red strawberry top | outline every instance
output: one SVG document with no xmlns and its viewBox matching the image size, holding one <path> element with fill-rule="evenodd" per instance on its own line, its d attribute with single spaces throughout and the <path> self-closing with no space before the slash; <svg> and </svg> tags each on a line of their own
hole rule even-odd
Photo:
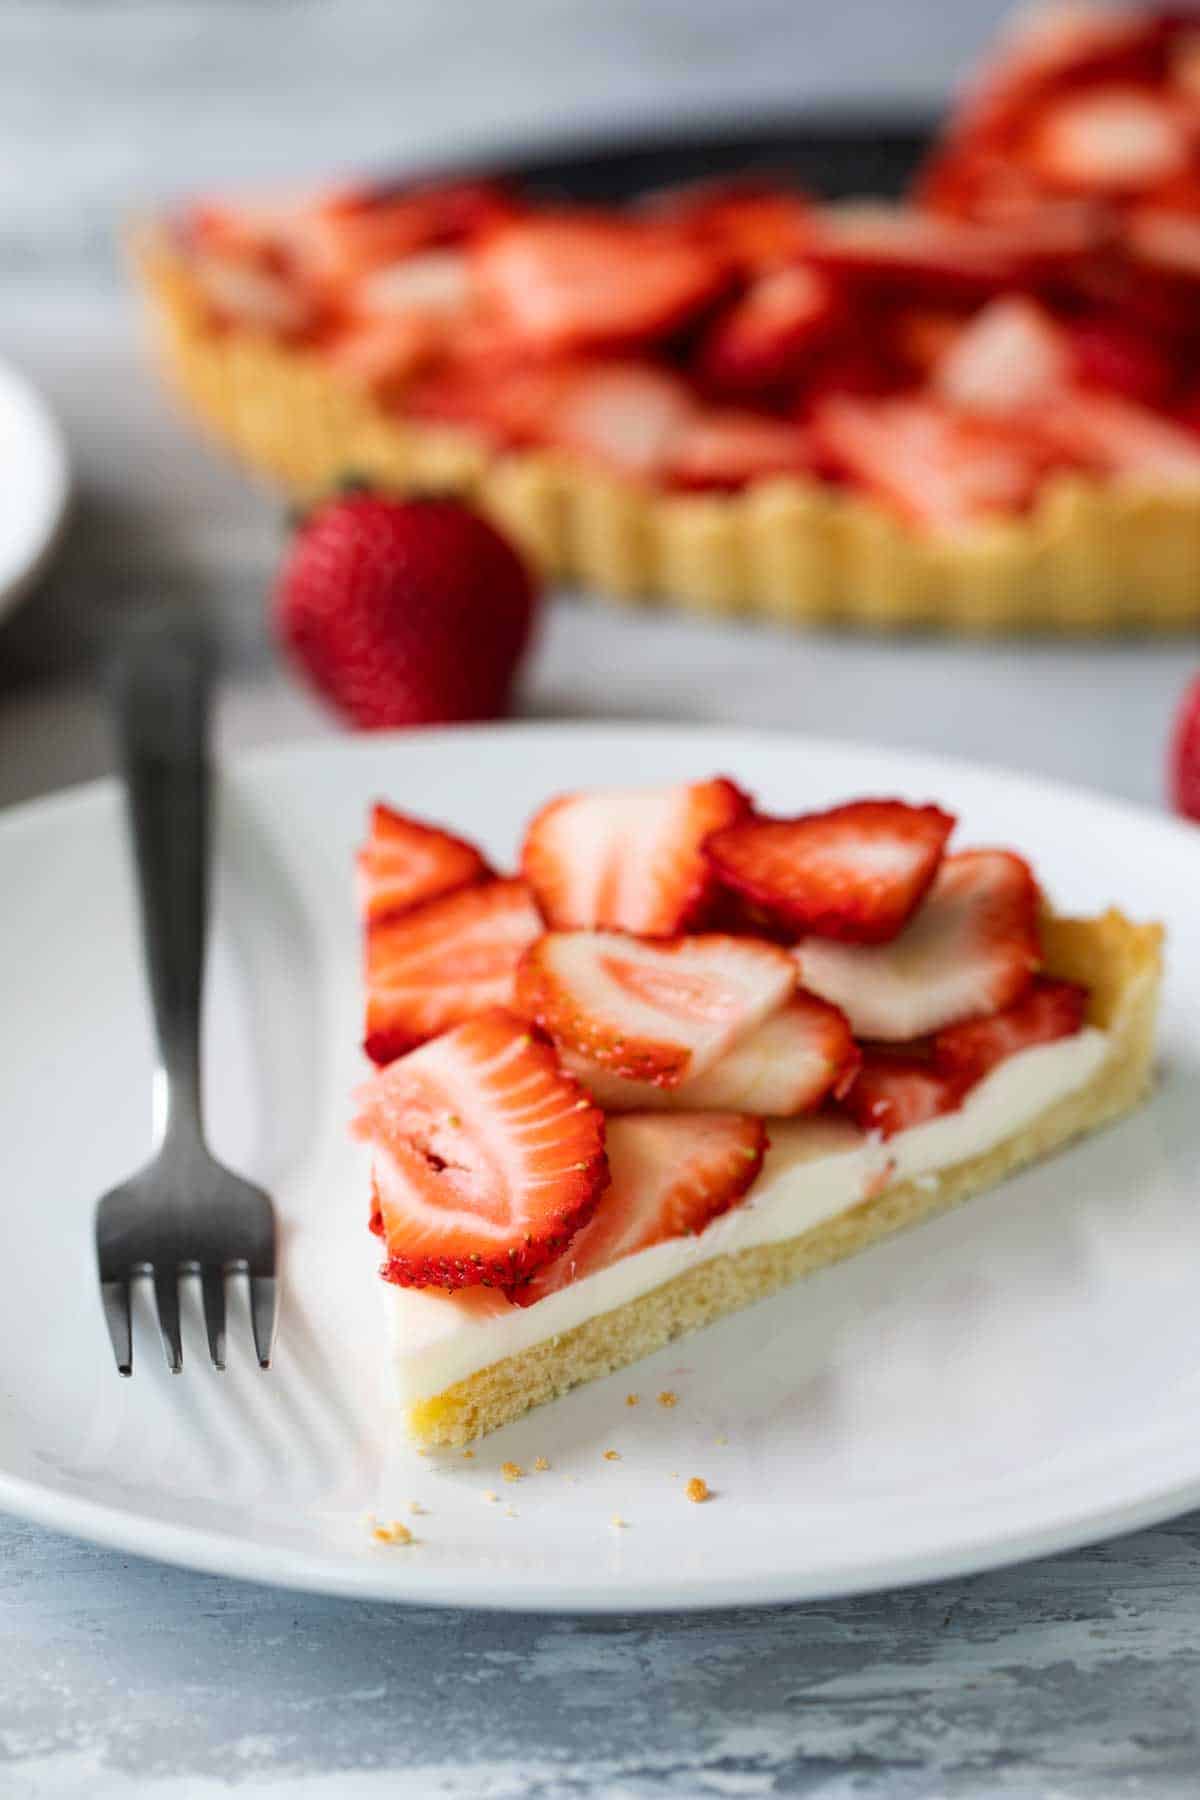
<svg viewBox="0 0 1200 1800">
<path fill-rule="evenodd" d="M 391 412 L 470 431 L 499 449 L 546 445 L 633 481 L 672 489 L 730 491 L 764 479 L 831 480 L 867 493 L 913 530 L 955 534 L 1031 507 L 1056 471 L 1200 484 L 1200 30 L 1187 12 L 1054 8 L 1010 29 L 963 94 L 906 203 L 821 203 L 778 182 L 703 183 L 622 207 L 571 207 L 477 180 L 197 204 L 176 233 L 216 325 L 234 324 L 312 349 Z M 1121 403 L 1121 412 L 1085 410 L 1088 398 Z"/>
<path fill-rule="evenodd" d="M 948 850 L 954 817 L 937 806 L 878 797 L 774 819 L 728 778 L 651 788 L 598 790 L 558 797 L 536 813 L 521 852 L 526 880 L 493 875 L 488 857 L 455 833 L 376 806 L 360 863 L 367 984 L 366 1049 L 382 1070 L 364 1090 L 357 1129 L 374 1151 L 374 1223 L 388 1247 L 384 1275 L 405 1286 L 499 1289 L 524 1306 L 666 1237 L 695 1233 L 744 1199 L 758 1176 L 773 1119 L 840 1111 L 865 1131 L 890 1136 L 961 1107 L 972 1089 L 1009 1056 L 1078 1032 L 1086 1019 L 1086 991 L 1039 975 L 1038 887 L 1026 862 L 1006 849 Z"/>
</svg>

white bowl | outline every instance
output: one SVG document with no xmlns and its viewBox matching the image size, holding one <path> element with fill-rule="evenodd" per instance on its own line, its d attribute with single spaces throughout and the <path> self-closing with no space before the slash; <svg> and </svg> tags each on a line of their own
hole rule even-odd
<svg viewBox="0 0 1200 1800">
<path fill-rule="evenodd" d="M 10 366 L 0 362 L 0 617 L 13 609 L 45 567 L 61 531 L 69 503 L 70 481 L 65 441 L 56 421 L 32 383 Z"/>
</svg>

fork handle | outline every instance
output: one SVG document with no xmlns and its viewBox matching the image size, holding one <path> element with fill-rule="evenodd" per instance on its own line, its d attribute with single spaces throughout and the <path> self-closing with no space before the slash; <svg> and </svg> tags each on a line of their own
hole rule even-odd
<svg viewBox="0 0 1200 1800">
<path fill-rule="evenodd" d="M 139 890 L 144 952 L 157 1040 L 158 1068 L 155 1090 L 156 1132 L 160 1146 L 169 1137 L 202 1141 L 203 1123 L 200 1087 L 200 1026 L 207 923 L 210 786 L 208 739 L 211 657 L 199 633 L 178 621 L 153 619 L 134 628 L 116 664 L 115 708 Z"/>
</svg>

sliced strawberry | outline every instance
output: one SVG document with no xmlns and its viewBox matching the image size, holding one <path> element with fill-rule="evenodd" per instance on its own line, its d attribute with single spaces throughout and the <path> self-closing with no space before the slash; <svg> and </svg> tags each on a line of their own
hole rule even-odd
<svg viewBox="0 0 1200 1800">
<path fill-rule="evenodd" d="M 728 491 L 771 476 L 811 474 L 815 468 L 815 450 L 810 432 L 801 424 L 760 413 L 726 409 L 705 409 L 695 414 L 671 440 L 663 478 L 668 484 L 681 489 Z"/>
<path fill-rule="evenodd" d="M 494 357 L 483 367 L 459 360 L 420 379 L 405 395 L 405 411 L 413 416 L 481 430 L 506 446 L 519 447 L 549 442 L 555 418 L 582 375 L 591 371 L 588 366 L 570 360 L 510 365 Z"/>
<path fill-rule="evenodd" d="M 1014 1003 L 1028 988 L 1040 958 L 1037 922 L 1038 891 L 1028 865 L 1012 852 L 979 849 L 946 856 L 924 901 L 899 935 L 884 945 L 849 945 L 814 937 L 805 938 L 795 951 L 803 985 L 843 1009 L 857 1037 L 904 1043 L 963 1020 L 989 1015 Z"/>
<path fill-rule="evenodd" d="M 200 252 L 193 253 L 190 266 L 192 278 L 216 318 L 222 322 L 285 337 L 298 337 L 309 331 L 322 316 L 318 297 L 291 267 L 269 253 L 233 254 Z"/>
<path fill-rule="evenodd" d="M 1100 317 L 1076 321 L 1070 328 L 1070 347 L 1075 377 L 1084 387 L 1095 387 L 1150 407 L 1160 407 L 1166 404 L 1174 385 L 1175 377 L 1171 356 L 1142 329 L 1117 317 Z"/>
<path fill-rule="evenodd" d="M 1200 481 L 1200 443 L 1188 428 L 1129 400 L 1110 395 L 1074 390 L 1061 396 L 1039 424 L 1046 437 L 1064 453 L 1117 476 L 1147 480 L 1157 486 L 1194 488 Z"/>
<path fill-rule="evenodd" d="M 320 191 L 266 191 L 201 202 L 188 209 L 182 220 L 182 236 L 189 249 L 203 260 L 211 257 L 221 262 L 271 269 L 310 289 L 321 280 L 321 249 L 326 217 L 352 202 L 353 189 L 339 188 Z"/>
<path fill-rule="evenodd" d="M 772 270 L 758 277 L 730 308 L 716 319 L 701 343 L 694 367 L 698 381 L 717 397 L 752 398 L 778 387 L 793 377 L 804 357 L 827 338 L 839 312 L 833 282 L 816 269 L 798 265 Z"/>
<path fill-rule="evenodd" d="M 366 922 L 377 922 L 394 917 L 422 903 L 489 878 L 493 872 L 477 849 L 465 840 L 437 827 L 402 814 L 379 802 L 372 808 L 368 841 L 357 853 L 356 866 L 360 911 Z"/>
<path fill-rule="evenodd" d="M 378 267 L 356 284 L 352 294 L 354 311 L 371 319 L 390 320 L 413 315 L 446 320 L 458 319 L 465 313 L 472 296 L 470 264 L 465 251 L 453 247 L 427 250 Z"/>
<path fill-rule="evenodd" d="M 1074 1035 L 1083 1027 L 1088 1003 L 1088 990 L 1074 983 L 1037 976 L 1027 993 L 1013 1005 L 989 1017 L 942 1028 L 933 1039 L 933 1060 L 938 1072 L 972 1086 L 1008 1057 L 1035 1046 Z"/>
<path fill-rule="evenodd" d="M 1170 46 L 1168 58 L 1168 73 L 1171 86 L 1193 103 L 1200 102 L 1200 20 L 1193 14 L 1187 25 Z"/>
<path fill-rule="evenodd" d="M 846 1020 L 837 1008 L 800 991 L 780 1010 L 734 1044 L 718 1062 L 675 1088 L 659 1088 L 648 1082 L 630 1080 L 565 1052 L 563 1060 L 607 1113 L 652 1110 L 730 1110 L 768 1117 L 788 1117 L 811 1110 L 828 1095 L 844 1092 L 858 1069 L 860 1055 Z"/>
<path fill-rule="evenodd" d="M 495 183 L 464 180 L 396 190 L 369 188 L 345 190 L 314 211 L 307 225 L 307 249 L 310 262 L 328 284 L 341 287 L 356 283 L 362 276 L 420 252 L 444 245 L 465 242 L 512 218 L 519 209 L 509 195 Z"/>
<path fill-rule="evenodd" d="M 632 1114 L 608 1122 L 607 1149 L 611 1180 L 590 1218 L 554 1260 L 538 1270 L 530 1281 L 511 1290 L 511 1299 L 526 1306 L 631 1254 L 672 1239 L 695 1236 L 744 1198 L 759 1174 L 768 1140 L 762 1121 L 727 1111 L 666 1116 Z"/>
<path fill-rule="evenodd" d="M 512 1001 L 515 969 L 522 954 L 542 931 L 542 921 L 527 886 L 521 881 L 489 881 L 453 892 L 368 928 L 366 947 L 367 1006 L 365 1048 L 372 1061 L 383 1064 L 488 1006 L 506 1005 Z"/>
<path fill-rule="evenodd" d="M 418 312 L 388 317 L 349 321 L 323 342 L 322 351 L 330 366 L 387 403 L 405 397 L 414 378 L 437 359 L 449 338 L 445 322 Z"/>
<path fill-rule="evenodd" d="M 814 211 L 811 201 L 796 191 L 750 180 L 700 183 L 653 197 L 645 209 L 651 218 L 681 227 L 719 252 L 721 256 L 747 275 L 778 266 L 802 255 L 810 234 Z"/>
<path fill-rule="evenodd" d="M 1190 149 L 1186 118 L 1166 95 L 1134 85 L 1109 85 L 1065 93 L 1038 111 L 1019 152 L 1041 181 L 1061 191 L 1117 197 L 1151 190 L 1187 167 Z"/>
<path fill-rule="evenodd" d="M 865 1052 L 862 1067 L 840 1105 L 863 1131 L 879 1132 L 885 1139 L 960 1108 L 966 1090 L 964 1082 L 937 1069 L 926 1054 L 887 1051 L 874 1046 Z"/>
<path fill-rule="evenodd" d="M 665 467 L 676 435 L 690 418 L 695 404 L 684 382 L 668 371 L 639 363 L 597 364 L 579 372 L 562 384 L 553 400 L 546 432 L 548 441 L 623 474 L 650 479 Z"/>
<path fill-rule="evenodd" d="M 522 958 L 516 984 L 517 1009 L 529 1015 L 562 1047 L 621 1075 L 672 1087 L 705 1070 L 786 1001 L 796 985 L 796 968 L 786 951 L 765 942 L 716 934 L 661 940 L 638 939 L 600 930 L 545 934 Z"/>
<path fill-rule="evenodd" d="M 945 531 L 959 530 L 993 514 L 1017 511 L 1031 503 L 1047 464 L 1044 448 L 1002 421 L 956 416 L 935 400 L 916 397 L 870 402 L 840 397 L 827 400 L 814 412 L 813 425 L 817 447 L 832 468 L 889 503 L 908 523 Z"/>
<path fill-rule="evenodd" d="M 864 342 L 861 333 L 856 340 L 837 340 L 807 365 L 795 387 L 792 397 L 792 410 L 795 418 L 808 424 L 818 415 L 825 400 L 841 396 L 879 398 L 894 393 L 903 378 L 903 370 L 898 367 L 893 345 L 879 331 L 870 342 Z M 819 456 L 820 444 L 814 446 Z"/>
<path fill-rule="evenodd" d="M 886 203 L 852 202 L 822 208 L 815 223 L 806 255 L 814 265 L 845 278 L 849 283 L 902 288 L 909 298 L 915 293 L 970 296 L 997 290 L 1013 275 L 1015 244 L 981 227 Z"/>
<path fill-rule="evenodd" d="M 863 800 L 791 819 L 748 818 L 712 835 L 705 848 L 721 882 L 745 895 L 769 915 L 794 930 L 857 943 L 881 943 L 895 937 L 913 913 L 935 877 L 955 819 L 935 806 L 915 807 L 898 800 Z"/>
<path fill-rule="evenodd" d="M 591 1215 L 607 1180 L 603 1116 L 560 1065 L 551 1047 L 531 1034 L 526 1023 L 500 1009 L 486 1010 L 392 1065 L 363 1088 L 354 1133 L 372 1146 L 374 1203 L 387 1249 L 384 1277 L 403 1286 L 447 1288 L 509 1284 L 523 1279 L 560 1252 Z"/>
<path fill-rule="evenodd" d="M 889 337 L 896 356 L 906 370 L 923 379 L 929 377 L 944 360 L 958 339 L 968 327 L 968 316 L 960 309 L 927 305 L 892 311 L 889 321 Z"/>
<path fill-rule="evenodd" d="M 1052 403 L 1059 388 L 1070 378 L 1072 363 L 1071 346 L 1049 315 L 1031 300 L 1018 296 L 1005 296 L 988 303 L 963 330 L 933 369 L 934 388 L 948 403 L 971 412 L 1002 416 L 1017 414 Z"/>
<path fill-rule="evenodd" d="M 650 936 L 673 936 L 691 926 L 704 910 L 715 886 L 702 846 L 709 834 L 743 816 L 749 809 L 748 797 L 726 778 L 661 788 L 590 790 L 554 799 L 535 816 L 526 835 L 521 856 L 522 870 L 551 929 L 605 928 Z"/>
<path fill-rule="evenodd" d="M 674 330 L 711 298 L 724 279 L 720 260 L 709 249 L 674 230 L 598 214 L 566 211 L 544 213 L 491 234 L 475 251 L 475 272 L 482 297 L 530 346 L 549 353 L 592 347 L 647 344 Z"/>
<path fill-rule="evenodd" d="M 1179 210 L 1148 205 L 1131 209 L 1124 217 L 1122 231 L 1124 245 L 1137 262 L 1163 275 L 1191 284 L 1200 282 L 1200 217 L 1188 216 Z"/>
</svg>

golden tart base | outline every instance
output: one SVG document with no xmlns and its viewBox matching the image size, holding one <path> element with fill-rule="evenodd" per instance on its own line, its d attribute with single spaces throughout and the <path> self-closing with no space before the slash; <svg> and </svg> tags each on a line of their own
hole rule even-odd
<svg viewBox="0 0 1200 1800">
<path fill-rule="evenodd" d="M 1127 1113 L 1145 1097 L 1152 1081 L 1154 1037 L 1161 971 L 1161 926 L 1135 924 L 1114 911 L 1093 919 L 1044 918 L 1042 929 L 1047 972 L 1091 987 L 1089 1022 L 1109 1032 L 1108 1054 L 1087 1085 L 1057 1101 L 1007 1141 L 932 1176 L 900 1183 L 788 1240 L 713 1258 L 614 1310 L 483 1369 L 409 1409 L 406 1422 L 410 1435 L 428 1445 L 460 1445 L 510 1422 L 537 1405 L 649 1355 L 677 1337 L 765 1297 L 805 1275 L 858 1253 L 876 1242 L 945 1211 L 994 1186 L 1009 1175 Z"/>
<path fill-rule="evenodd" d="M 473 500 L 516 538 L 549 577 L 584 585 L 628 606 L 660 600 L 709 616 L 755 615 L 791 625 L 835 625 L 885 630 L 930 629 L 977 634 L 1027 631 L 1075 634 L 1185 630 L 1200 623 L 1200 492 L 1063 476 L 1048 482 L 1033 512 L 951 537 L 909 532 L 873 500 L 791 477 L 762 480 L 734 494 L 673 494 L 645 487 L 553 451 L 498 453 L 476 434 L 396 417 L 333 368 L 321 354 L 251 330 L 216 327 L 186 263 L 161 230 L 138 235 L 134 253 L 169 379 L 214 438 L 300 499 L 315 498 L 351 471 L 397 491 L 453 491 Z"/>
</svg>

